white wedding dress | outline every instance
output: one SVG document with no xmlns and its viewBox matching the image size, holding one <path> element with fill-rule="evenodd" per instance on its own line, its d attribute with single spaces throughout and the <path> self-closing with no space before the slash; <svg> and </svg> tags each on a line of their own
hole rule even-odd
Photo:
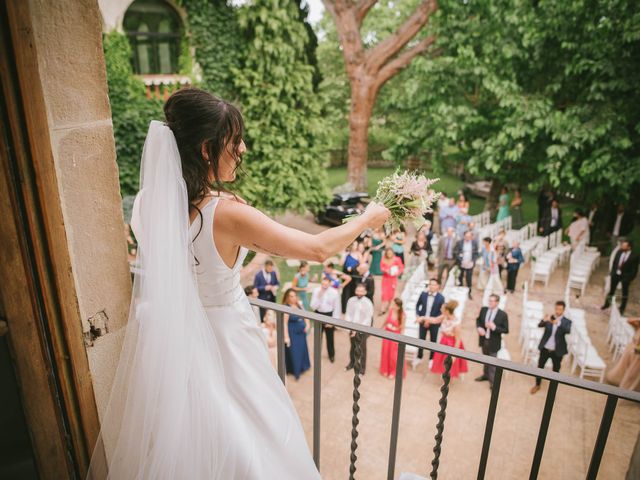
<svg viewBox="0 0 640 480">
<path fill-rule="evenodd" d="M 263 333 L 257 324 L 255 315 L 240 283 L 240 270 L 248 249 L 241 247 L 233 269 L 227 266 L 218 253 L 213 240 L 213 217 L 220 198 L 212 198 L 202 209 L 202 231 L 195 237 L 201 225 L 200 215 L 196 217 L 190 228 L 195 257 L 199 261 L 196 269 L 199 295 L 217 339 L 224 370 L 226 383 L 230 396 L 228 431 L 225 436 L 230 448 L 226 461 L 228 466 L 220 477 L 226 479 L 284 479 L 308 480 L 320 478 L 310 453 L 298 415 L 285 388 L 270 361 L 268 349 Z"/>
<path fill-rule="evenodd" d="M 143 152 L 141 170 L 141 188 L 134 203 L 131 226 L 138 242 L 135 277 L 127 326 L 108 404 L 101 417 L 101 429 L 86 477 L 91 480 L 246 480 L 263 479 L 286 480 L 311 480 L 320 478 L 310 453 L 299 418 L 284 386 L 270 363 L 267 344 L 240 283 L 239 272 L 247 250 L 242 248 L 232 268 L 228 267 L 218 254 L 213 237 L 213 217 L 220 198 L 211 198 L 190 226 L 186 183 L 183 178 L 179 153 L 172 130 L 160 122 L 152 121 Z"/>
</svg>

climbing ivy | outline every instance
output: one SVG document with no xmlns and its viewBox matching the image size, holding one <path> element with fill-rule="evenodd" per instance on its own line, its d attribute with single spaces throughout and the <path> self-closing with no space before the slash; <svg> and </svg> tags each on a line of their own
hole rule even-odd
<svg viewBox="0 0 640 480">
<path fill-rule="evenodd" d="M 108 86 L 119 171 L 121 192 L 122 196 L 135 194 L 138 190 L 139 184 L 139 171 L 141 154 L 150 120 L 163 118 L 162 103 L 158 100 L 145 98 L 145 85 L 133 75 L 131 64 L 131 47 L 125 35 L 114 31 L 105 35 L 103 40 Z"/>
<path fill-rule="evenodd" d="M 238 11 L 238 19 L 248 46 L 239 68 L 233 68 L 234 80 L 245 120 L 248 152 L 245 156 L 245 168 L 248 173 L 240 182 L 240 188 L 245 197 L 256 206 L 272 211 L 316 209 L 323 205 L 328 197 L 324 159 L 318 152 L 318 140 L 321 126 L 319 102 L 313 90 L 313 67 L 309 65 L 306 49 L 308 37 L 304 24 L 300 20 L 298 2 L 291 0 L 255 0 Z"/>
<path fill-rule="evenodd" d="M 238 99 L 231 70 L 239 66 L 245 49 L 244 40 L 241 35 L 237 19 L 237 11 L 233 6 L 228 6 L 225 0 L 180 0 L 180 4 L 188 13 L 187 33 L 190 45 L 194 49 L 195 59 L 201 69 L 202 79 L 199 86 L 214 94 L 231 101 Z"/>
</svg>

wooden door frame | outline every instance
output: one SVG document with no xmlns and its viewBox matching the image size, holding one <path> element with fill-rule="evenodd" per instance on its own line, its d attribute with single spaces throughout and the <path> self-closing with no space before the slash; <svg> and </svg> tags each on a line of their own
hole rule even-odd
<svg viewBox="0 0 640 480">
<path fill-rule="evenodd" d="M 3 113 L 0 119 L 0 146 L 0 245 L 0 303 L 9 325 L 9 342 L 13 350 L 25 414 L 32 439 L 39 473 L 42 478 L 67 478 L 84 477 L 99 430 L 99 422 L 88 361 L 84 343 L 81 320 L 61 205 L 46 108 L 39 73 L 33 30 L 28 1 L 0 2 L 0 89 L 4 98 Z"/>
</svg>

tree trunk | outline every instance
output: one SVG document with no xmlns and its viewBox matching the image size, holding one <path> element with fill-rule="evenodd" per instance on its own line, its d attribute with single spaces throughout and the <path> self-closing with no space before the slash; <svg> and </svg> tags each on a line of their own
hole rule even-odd
<svg viewBox="0 0 640 480">
<path fill-rule="evenodd" d="M 503 185 L 501 181 L 493 178 L 489 193 L 486 200 L 485 206 L 485 210 L 489 210 L 491 213 L 491 217 L 494 218 L 497 214 L 499 199 L 500 192 Z"/>
<path fill-rule="evenodd" d="M 349 133 L 348 182 L 352 184 L 356 191 L 367 192 L 367 170 L 368 148 L 368 131 L 370 119 L 375 101 L 375 93 L 369 88 L 363 86 L 352 92 L 352 100 L 349 118 Z"/>
<path fill-rule="evenodd" d="M 414 57 L 427 51 L 435 41 L 435 35 L 428 36 L 408 46 L 427 23 L 430 15 L 438 8 L 435 0 L 422 0 L 415 10 L 397 29 L 394 33 L 370 48 L 365 47 L 360 35 L 360 30 L 365 16 L 378 0 L 322 0 L 325 7 L 333 17 L 345 61 L 345 67 L 351 86 L 351 109 L 349 117 L 349 139 L 348 182 L 352 184 L 356 190 L 366 191 L 367 183 L 368 133 L 370 119 L 377 94 L 382 85 L 408 65 Z"/>
</svg>

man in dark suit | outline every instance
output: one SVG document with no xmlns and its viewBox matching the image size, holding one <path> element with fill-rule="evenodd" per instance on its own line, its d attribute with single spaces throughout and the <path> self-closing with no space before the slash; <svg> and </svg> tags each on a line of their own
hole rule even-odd
<svg viewBox="0 0 640 480">
<path fill-rule="evenodd" d="M 471 292 L 473 271 L 477 259 L 479 254 L 478 241 L 473 237 L 473 233 L 469 230 L 464 233 L 464 238 L 457 243 L 455 247 L 454 252 L 457 264 L 460 268 L 460 272 L 458 281 L 461 286 L 463 285 L 463 279 L 465 279 L 467 287 L 469 288 L 469 298 L 472 298 Z"/>
<path fill-rule="evenodd" d="M 539 322 L 539 327 L 544 328 L 544 332 L 538 347 L 540 352 L 538 364 L 538 368 L 543 368 L 550 358 L 552 361 L 554 372 L 559 372 L 561 366 L 562 358 L 568 353 L 566 337 L 571 331 L 571 321 L 564 315 L 566 306 L 565 302 L 559 300 L 555 305 L 555 315 L 547 316 Z M 536 377 L 535 384 L 531 389 L 530 393 L 533 394 L 540 390 L 541 381 L 541 377 Z"/>
<path fill-rule="evenodd" d="M 629 287 L 631 283 L 637 275 L 640 259 L 638 255 L 632 249 L 633 246 L 631 240 L 623 240 L 618 251 L 615 255 L 610 274 L 611 280 L 611 285 L 610 290 L 606 298 L 605 303 L 601 308 L 602 310 L 607 309 L 610 305 L 611 299 L 615 294 L 618 284 L 622 283 L 622 297 L 619 310 L 621 314 L 623 314 L 627 304 L 629 292 Z"/>
<path fill-rule="evenodd" d="M 425 340 L 428 331 L 430 336 L 430 341 L 437 342 L 438 333 L 441 321 L 441 308 L 445 302 L 445 298 L 439 291 L 440 285 L 437 279 L 432 278 L 429 282 L 427 291 L 422 292 L 416 305 L 416 317 L 419 324 L 419 338 Z M 419 349 L 417 355 L 412 362 L 412 369 L 415 369 L 422 362 L 423 354 L 423 349 Z M 431 364 L 434 353 L 432 350 L 430 354 L 429 368 L 431 368 Z"/>
<path fill-rule="evenodd" d="M 562 212 L 557 199 L 553 199 L 548 209 L 543 212 L 539 227 L 539 233 L 545 236 L 563 228 Z"/>
<path fill-rule="evenodd" d="M 274 266 L 273 261 L 269 259 L 265 261 L 263 269 L 256 273 L 254 280 L 254 285 L 258 292 L 258 298 L 268 301 L 275 302 L 277 289 L 280 284 L 276 273 L 274 270 Z M 260 318 L 262 322 L 267 309 L 260 308 Z"/>
<path fill-rule="evenodd" d="M 479 335 L 479 344 L 482 349 L 483 354 L 496 357 L 501 347 L 502 339 L 502 335 L 508 333 L 508 317 L 505 311 L 498 309 L 500 296 L 493 294 L 489 298 L 488 307 L 482 307 L 476 321 L 477 330 Z M 477 381 L 489 381 L 491 388 L 493 385 L 495 371 L 495 367 L 486 365 L 485 364 L 483 374 L 475 379 Z"/>
</svg>

